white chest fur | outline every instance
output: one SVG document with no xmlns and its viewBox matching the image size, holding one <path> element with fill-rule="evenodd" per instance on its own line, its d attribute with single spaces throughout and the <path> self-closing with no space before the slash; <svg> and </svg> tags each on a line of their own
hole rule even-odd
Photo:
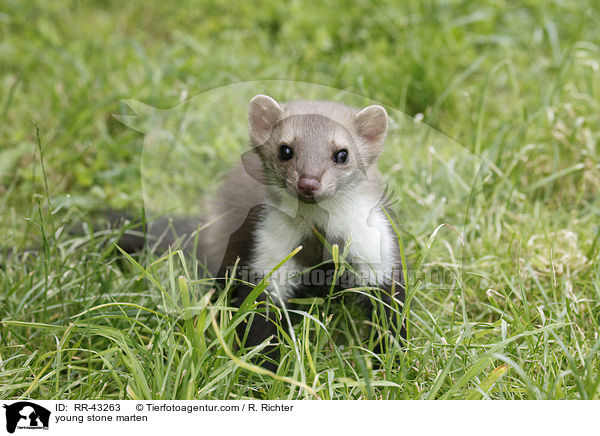
<svg viewBox="0 0 600 436">
<path fill-rule="evenodd" d="M 328 199 L 317 204 L 322 210 L 318 212 L 317 205 L 301 203 L 296 200 L 278 204 L 276 208 L 268 208 L 257 229 L 256 241 L 250 266 L 259 276 L 264 276 L 312 234 L 311 225 L 324 229 L 329 240 L 344 241 L 350 240 L 350 256 L 353 267 L 366 283 L 376 285 L 391 275 L 396 263 L 396 242 L 389 230 L 387 219 L 378 200 L 365 195 L 345 196 L 338 195 L 335 199 Z M 271 278 L 271 290 L 284 302 L 293 295 L 296 286 L 291 278 L 298 275 L 308 265 L 300 265 L 293 257 L 279 269 Z"/>
</svg>

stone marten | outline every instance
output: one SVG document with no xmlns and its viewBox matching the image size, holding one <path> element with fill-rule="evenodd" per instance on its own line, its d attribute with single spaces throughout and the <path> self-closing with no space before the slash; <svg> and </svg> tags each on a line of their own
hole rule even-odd
<svg viewBox="0 0 600 436">
<path fill-rule="evenodd" d="M 299 245 L 301 250 L 270 277 L 267 292 L 258 298 L 264 300 L 270 296 L 275 304 L 282 306 L 291 298 L 306 293 L 327 296 L 333 277 L 334 266 L 331 260 L 330 246 L 337 244 L 341 251 L 347 246 L 346 260 L 352 269 L 338 278 L 338 285 L 348 287 L 369 285 L 381 289 L 391 330 L 396 334 L 404 335 L 402 327 L 398 328 L 388 306 L 394 301 L 404 301 L 404 285 L 397 239 L 385 211 L 384 185 L 375 166 L 383 148 L 388 126 L 388 115 L 383 107 L 374 105 L 359 109 L 329 101 L 296 101 L 281 103 L 266 95 L 257 95 L 250 101 L 248 113 L 250 148 L 242 157 L 242 163 L 230 173 L 222 185 L 205 221 L 215 221 L 199 234 L 197 252 L 214 277 L 225 277 L 239 258 L 237 273 L 242 280 L 256 284 Z M 264 317 L 255 316 L 247 335 L 246 346 L 257 345 L 276 333 L 271 309 Z M 232 302 L 239 306 L 252 289 L 250 285 L 236 287 Z M 186 222 L 177 232 L 192 232 L 199 224 Z M 155 224 L 149 233 L 158 234 L 161 229 Z M 275 347 L 269 347 L 271 357 L 276 357 Z M 271 361 L 264 366 L 275 368 Z M 164 240 L 163 248 L 172 241 Z"/>
</svg>

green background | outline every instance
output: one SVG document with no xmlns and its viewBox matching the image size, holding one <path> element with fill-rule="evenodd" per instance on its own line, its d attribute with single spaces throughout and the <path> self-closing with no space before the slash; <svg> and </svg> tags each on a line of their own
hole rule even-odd
<svg viewBox="0 0 600 436">
<path fill-rule="evenodd" d="M 0 398 L 302 398 L 314 395 L 290 380 L 310 386 L 320 398 L 599 398 L 598 326 L 600 309 L 599 214 L 600 4 L 594 1 L 376 2 L 168 2 L 8 1 L 0 5 Z M 303 309 L 324 325 L 306 317 L 295 327 L 296 340 L 282 339 L 285 359 L 276 378 L 236 365 L 203 315 L 188 320 L 156 316 L 139 269 L 108 244 L 115 235 L 96 219 L 108 208 L 141 211 L 140 155 L 145 136 L 119 123 L 111 114 L 125 111 L 118 101 L 133 98 L 163 110 L 210 90 L 240 82 L 274 79 L 308 82 L 356 93 L 414 117 L 483 158 L 491 169 L 473 209 L 464 251 L 452 262 L 454 253 L 438 239 L 428 246 L 436 226 L 424 226 L 406 245 L 410 264 L 443 269 L 452 287 L 432 290 L 415 280 L 409 320 L 412 343 L 377 365 L 364 332 L 368 319 L 354 316 L 344 304 L 330 320 L 319 301 Z M 427 198 L 416 172 L 395 172 L 387 159 L 382 165 L 393 183 L 416 202 Z M 226 139 L 207 150 L 207 161 L 221 174 L 239 145 Z M 226 309 L 217 316 L 225 343 L 242 359 L 227 325 L 232 320 Z M 155 278 L 174 292 L 183 292 L 175 274 L 166 266 Z M 443 185 L 443 177 L 428 188 L 434 192 Z M 438 235 L 453 235 L 452 230 L 443 227 Z M 464 213 L 464 205 L 456 205 L 455 214 Z"/>
</svg>

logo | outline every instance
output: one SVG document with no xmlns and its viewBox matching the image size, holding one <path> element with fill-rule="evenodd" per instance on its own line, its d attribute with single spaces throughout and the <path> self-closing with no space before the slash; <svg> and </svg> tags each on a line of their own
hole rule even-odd
<svg viewBox="0 0 600 436">
<path fill-rule="evenodd" d="M 2 405 L 6 410 L 6 428 L 9 433 L 14 433 L 16 428 L 23 429 L 48 429 L 51 412 L 45 408 L 34 403 L 25 401 L 21 401 L 8 405 Z"/>
</svg>

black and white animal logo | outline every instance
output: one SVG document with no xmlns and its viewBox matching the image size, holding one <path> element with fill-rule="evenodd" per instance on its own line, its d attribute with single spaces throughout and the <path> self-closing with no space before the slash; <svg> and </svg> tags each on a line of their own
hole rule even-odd
<svg viewBox="0 0 600 436">
<path fill-rule="evenodd" d="M 9 433 L 14 433 L 17 428 L 22 429 L 48 429 L 51 412 L 45 408 L 34 403 L 25 401 L 21 401 L 8 405 L 2 405 L 6 410 L 6 428 Z"/>
</svg>

